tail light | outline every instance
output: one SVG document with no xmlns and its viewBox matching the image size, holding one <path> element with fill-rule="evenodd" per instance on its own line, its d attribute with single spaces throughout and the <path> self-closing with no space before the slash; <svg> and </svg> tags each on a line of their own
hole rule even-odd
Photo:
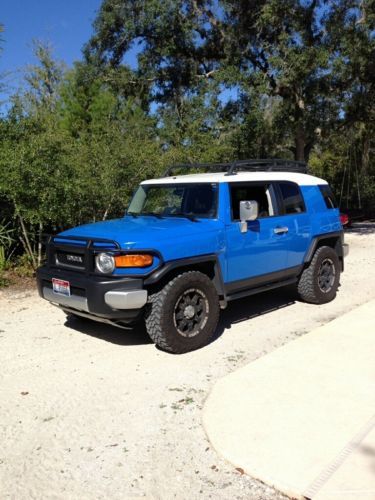
<svg viewBox="0 0 375 500">
<path fill-rule="evenodd" d="M 349 220 L 349 218 L 347 214 L 345 214 L 341 213 L 340 216 L 341 224 L 344 226 L 348 224 Z"/>
</svg>

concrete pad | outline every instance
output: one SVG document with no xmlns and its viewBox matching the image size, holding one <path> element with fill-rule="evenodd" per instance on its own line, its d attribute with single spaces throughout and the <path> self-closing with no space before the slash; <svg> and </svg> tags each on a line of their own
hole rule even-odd
<svg viewBox="0 0 375 500">
<path fill-rule="evenodd" d="M 341 466 L 335 469 L 334 474 L 328 475 L 326 482 L 322 476 L 320 482 L 316 481 L 317 493 L 311 492 L 314 500 L 374 500 L 375 496 L 375 418 L 369 424 L 370 432 L 362 439 L 354 439 L 352 445 L 348 446 L 347 450 L 343 450 L 342 455 L 338 457 Z"/>
<path fill-rule="evenodd" d="M 203 422 L 208 436 L 217 452 L 250 475 L 296 498 L 332 499 L 352 498 L 375 499 L 375 302 L 374 300 L 253 362 L 219 381 L 208 398 L 203 413 Z"/>
</svg>

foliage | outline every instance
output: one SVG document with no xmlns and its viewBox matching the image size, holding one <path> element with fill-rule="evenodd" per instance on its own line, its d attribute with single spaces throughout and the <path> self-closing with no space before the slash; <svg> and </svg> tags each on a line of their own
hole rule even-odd
<svg viewBox="0 0 375 500">
<path fill-rule="evenodd" d="M 5 248 L 9 248 L 12 244 L 14 241 L 13 235 L 14 233 L 14 229 L 10 227 L 10 221 L 6 222 L 5 220 L 0 220 L 0 246 Z"/>
<path fill-rule="evenodd" d="M 34 41 L 34 50 L 38 63 L 27 68 L 23 85 L 9 100 L 5 113 L 0 118 L 0 212 L 6 226 L 16 230 L 12 234 L 21 244 L 13 247 L 14 255 L 26 252 L 26 258 L 35 268 L 41 260 L 41 241 L 43 232 L 55 232 L 65 227 L 122 215 L 133 190 L 140 180 L 158 175 L 170 164 L 184 162 L 205 162 L 257 157 L 283 157 L 309 160 L 312 171 L 330 181 L 343 208 L 375 211 L 375 162 L 373 157 L 375 130 L 375 0 L 285 0 L 164 0 L 103 0 L 94 23 L 92 36 L 83 47 L 84 58 L 69 68 L 55 59 L 50 46 Z M 0 22 L 0 58 L 5 33 Z M 136 54 L 136 64 L 127 65 L 129 53 Z"/>
<path fill-rule="evenodd" d="M 13 273 L 17 276 L 21 278 L 31 278 L 34 274 L 33 262 L 29 255 L 25 254 L 19 256 L 15 259 Z"/>
<path fill-rule="evenodd" d="M 0 221 L 0 275 L 5 269 L 7 264 L 8 258 L 8 253 L 11 247 L 14 242 L 14 230 L 11 226 L 10 221 L 6 222 L 4 218 L 4 220 Z"/>
</svg>

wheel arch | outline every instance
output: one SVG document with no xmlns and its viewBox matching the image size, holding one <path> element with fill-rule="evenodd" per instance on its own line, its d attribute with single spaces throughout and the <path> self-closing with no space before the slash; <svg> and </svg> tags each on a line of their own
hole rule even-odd
<svg viewBox="0 0 375 500">
<path fill-rule="evenodd" d="M 190 271 L 199 271 L 206 275 L 210 278 L 214 285 L 220 300 L 225 302 L 225 292 L 220 264 L 216 255 L 214 254 L 194 257 L 166 262 L 164 266 L 152 273 L 144 282 L 144 286 L 148 289 L 155 290 L 161 288 L 179 274 Z"/>
<path fill-rule="evenodd" d="M 343 232 L 337 232 L 333 233 L 328 233 L 321 235 L 315 236 L 312 240 L 309 247 L 304 259 L 304 264 L 307 265 L 310 263 L 317 249 L 323 246 L 327 246 L 333 248 L 336 252 L 339 258 L 341 266 L 341 270 L 344 271 L 344 262 L 343 239 Z"/>
</svg>

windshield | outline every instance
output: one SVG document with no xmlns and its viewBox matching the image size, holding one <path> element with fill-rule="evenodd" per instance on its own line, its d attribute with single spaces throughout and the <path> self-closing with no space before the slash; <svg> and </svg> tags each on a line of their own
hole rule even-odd
<svg viewBox="0 0 375 500">
<path fill-rule="evenodd" d="M 152 215 L 161 217 L 166 216 L 176 216 L 204 218 L 212 218 L 216 217 L 217 207 L 217 184 L 207 184 L 149 185 L 140 185 L 133 198 L 129 206 L 127 214 L 135 216 L 140 215 Z"/>
</svg>

